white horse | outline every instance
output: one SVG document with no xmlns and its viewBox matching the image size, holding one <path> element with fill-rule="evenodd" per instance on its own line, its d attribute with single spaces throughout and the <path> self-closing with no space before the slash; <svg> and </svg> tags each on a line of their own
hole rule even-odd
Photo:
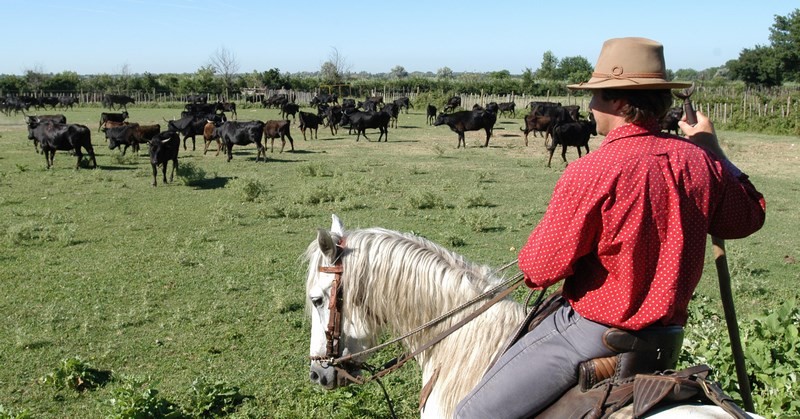
<svg viewBox="0 0 800 419">
<path fill-rule="evenodd" d="M 421 237 L 379 228 L 346 231 L 338 217 L 334 214 L 331 231 L 320 230 L 318 238 L 309 245 L 306 254 L 309 264 L 306 288 L 312 324 L 310 344 L 310 379 L 328 390 L 345 384 L 340 372 L 324 360 L 331 358 L 327 335 L 330 315 L 330 299 L 336 268 L 321 272 L 319 268 L 340 266 L 341 294 L 341 321 L 340 356 L 359 353 L 373 346 L 379 336 L 386 332 L 393 336 L 402 336 L 496 286 L 502 279 L 492 276 L 492 268 L 471 263 L 461 256 Z M 499 302 L 440 342 L 415 357 L 421 368 L 423 385 L 438 375 L 421 414 L 422 418 L 450 418 L 458 402 L 476 385 L 490 363 L 525 317 L 523 305 L 507 298 Z M 717 406 L 675 406 L 662 413 L 650 414 L 655 418 L 682 417 L 725 418 L 730 416 Z M 405 338 L 403 343 L 410 353 L 468 315 L 459 312 L 442 323 Z M 627 417 L 623 409 L 611 417 Z"/>
</svg>

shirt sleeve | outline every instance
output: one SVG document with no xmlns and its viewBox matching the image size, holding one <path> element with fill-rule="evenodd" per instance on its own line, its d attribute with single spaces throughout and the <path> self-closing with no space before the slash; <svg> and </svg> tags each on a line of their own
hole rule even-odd
<svg viewBox="0 0 800 419">
<path fill-rule="evenodd" d="M 764 197 L 751 183 L 748 176 L 742 172 L 728 160 L 723 160 L 719 163 L 721 170 L 721 199 L 715 209 L 710 221 L 709 234 L 724 239 L 736 239 L 748 236 L 761 228 L 765 220 L 766 203 Z"/>
<path fill-rule="evenodd" d="M 571 175 L 570 166 L 557 183 L 550 202 L 542 219 L 529 236 L 527 243 L 521 248 L 518 257 L 518 264 L 525 277 L 526 284 L 532 288 L 547 287 L 573 274 L 573 267 L 576 261 L 590 252 L 596 244 L 600 228 L 601 197 L 591 191 L 592 187 L 584 181 L 579 181 Z"/>
</svg>

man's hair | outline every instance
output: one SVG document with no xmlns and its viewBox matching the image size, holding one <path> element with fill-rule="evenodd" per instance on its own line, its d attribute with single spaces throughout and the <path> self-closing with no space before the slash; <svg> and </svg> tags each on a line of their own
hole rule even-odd
<svg viewBox="0 0 800 419">
<path fill-rule="evenodd" d="M 626 99 L 628 103 L 622 110 L 626 121 L 634 123 L 641 122 L 654 118 L 658 120 L 662 119 L 666 114 L 670 108 L 673 102 L 673 98 L 669 89 L 646 90 L 622 89 L 601 89 L 601 97 L 605 100 Z"/>
</svg>

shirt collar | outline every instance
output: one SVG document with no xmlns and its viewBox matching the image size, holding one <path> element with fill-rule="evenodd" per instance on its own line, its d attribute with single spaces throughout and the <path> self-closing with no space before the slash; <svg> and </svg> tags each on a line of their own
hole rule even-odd
<svg viewBox="0 0 800 419">
<path fill-rule="evenodd" d="M 601 146 L 619 139 L 624 138 L 645 135 L 653 135 L 657 134 L 661 131 L 659 123 L 654 119 L 650 119 L 642 122 L 629 123 L 616 128 L 609 132 L 601 144 Z"/>
</svg>

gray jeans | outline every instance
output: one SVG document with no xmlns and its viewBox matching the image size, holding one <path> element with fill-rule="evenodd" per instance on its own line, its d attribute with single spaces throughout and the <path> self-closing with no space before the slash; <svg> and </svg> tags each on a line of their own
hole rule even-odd
<svg viewBox="0 0 800 419">
<path fill-rule="evenodd" d="M 585 319 L 576 312 L 567 303 L 546 318 L 532 331 L 526 334 L 509 349 L 484 376 L 478 384 L 457 406 L 455 418 L 516 418 L 532 416 L 548 406 L 562 394 L 577 383 L 577 367 L 580 362 L 599 357 L 612 356 L 613 352 L 602 344 L 602 335 L 610 327 Z"/>
</svg>

